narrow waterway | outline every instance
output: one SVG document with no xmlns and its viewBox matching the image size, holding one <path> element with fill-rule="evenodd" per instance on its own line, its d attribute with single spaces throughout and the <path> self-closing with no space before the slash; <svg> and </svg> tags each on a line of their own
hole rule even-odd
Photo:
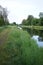
<svg viewBox="0 0 43 65">
<path fill-rule="evenodd" d="M 36 40 L 36 41 L 38 45 L 38 46 L 43 47 L 43 30 L 38 30 L 26 28 L 24 28 L 22 29 L 28 31 L 28 32 L 31 36 L 32 39 Z"/>
</svg>

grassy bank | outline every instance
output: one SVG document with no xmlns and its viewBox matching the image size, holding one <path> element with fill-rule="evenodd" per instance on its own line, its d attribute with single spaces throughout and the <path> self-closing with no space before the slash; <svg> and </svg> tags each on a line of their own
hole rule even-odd
<svg viewBox="0 0 43 65">
<path fill-rule="evenodd" d="M 0 33 L 4 30 L 8 28 L 8 26 L 4 26 L 0 27 Z"/>
<path fill-rule="evenodd" d="M 31 39 L 30 35 L 26 31 L 21 30 L 16 27 L 14 27 L 15 26 L 11 27 L 11 30 L 6 42 L 5 43 L 3 43 L 3 45 L 0 46 L 0 65 L 42 65 L 38 63 L 39 56 L 38 56 L 39 55 L 38 53 L 39 53 L 38 50 L 39 50 L 38 46 L 34 40 Z M 42 62 L 43 62 L 43 58 L 42 58 Z M 41 58 L 40 58 L 41 61 Z M 38 55 L 37 54 L 38 54 Z M 41 55 L 40 56 L 41 56 Z"/>
<path fill-rule="evenodd" d="M 0 33 L 3 31 L 4 27 L 0 27 Z"/>
<path fill-rule="evenodd" d="M 27 28 L 39 30 L 43 30 L 43 26 L 20 26 L 23 28 Z"/>
</svg>

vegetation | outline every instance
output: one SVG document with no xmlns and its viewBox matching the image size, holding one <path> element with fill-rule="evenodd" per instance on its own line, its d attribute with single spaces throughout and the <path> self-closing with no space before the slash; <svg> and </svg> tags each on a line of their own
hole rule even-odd
<svg viewBox="0 0 43 65">
<path fill-rule="evenodd" d="M 13 22 L 13 25 L 16 25 L 16 22 Z"/>
<path fill-rule="evenodd" d="M 0 8 L 2 11 L 0 11 L 0 26 L 8 25 L 9 23 L 7 16 L 8 15 L 7 12 L 6 8 L 3 8 L 1 5 Z"/>
<path fill-rule="evenodd" d="M 27 26 L 23 25 L 20 27 L 30 29 L 42 30 L 43 30 L 43 26 Z"/>
<path fill-rule="evenodd" d="M 9 35 L 8 36 L 7 41 L 4 41 L 6 42 L 1 45 L 0 46 L 0 65 L 43 65 L 43 48 L 39 48 L 35 41 L 32 39 L 31 38 L 29 34 L 25 31 L 21 30 L 16 27 L 14 27 L 14 26 L 10 28 L 11 30 Z M 42 60 L 42 61 L 41 62 L 41 60 Z M 40 62 L 39 63 L 39 61 L 40 61 Z"/>
<path fill-rule="evenodd" d="M 0 27 L 0 33 L 6 28 L 4 27 Z"/>
<path fill-rule="evenodd" d="M 31 15 L 29 15 L 27 19 L 23 19 L 22 24 L 23 25 L 30 25 L 39 26 L 43 26 L 43 17 L 37 18 L 35 18 Z"/>
<path fill-rule="evenodd" d="M 43 47 L 38 47 L 38 46 L 35 40 L 31 39 L 30 34 L 29 36 L 28 32 L 24 31 L 21 29 L 17 28 L 15 21 L 14 24 L 13 22 L 12 27 L 10 24 L 10 26 L 0 27 L 0 65 L 43 65 Z M 25 19 L 22 21 L 22 25 L 30 25 L 29 28 L 33 28 L 39 30 L 39 27 L 41 31 L 42 28 L 43 30 L 42 24 L 43 26 L 43 18 L 38 18 L 40 19 L 36 18 L 35 18 L 31 15 L 30 14 L 26 20 Z M 3 14 L 0 14 L 0 26 L 8 25 L 9 23 L 8 19 L 7 18 L 7 12 L 3 7 L 3 12 L 1 12 L 5 14 L 1 15 Z M 21 26 L 23 27 L 27 27 L 28 29 L 28 26 Z M 14 27 L 13 25 L 15 25 Z M 34 26 L 33 27 L 33 25 L 34 25 Z M 40 24 L 40 27 L 39 26 Z M 36 26 L 37 26 L 37 27 L 36 28 Z"/>
</svg>

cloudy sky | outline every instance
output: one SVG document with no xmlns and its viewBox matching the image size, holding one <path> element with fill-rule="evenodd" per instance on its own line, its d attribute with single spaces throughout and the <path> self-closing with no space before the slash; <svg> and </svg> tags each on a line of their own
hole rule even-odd
<svg viewBox="0 0 43 65">
<path fill-rule="evenodd" d="M 34 17 L 38 17 L 39 13 L 39 12 L 43 12 L 43 0 L 0 0 L 0 5 L 1 5 L 6 8 L 7 8 L 8 12 L 8 16 L 10 23 L 14 22 L 18 23 L 18 24 L 22 22 L 22 20 L 27 18 L 29 14 L 30 15 L 33 15 Z"/>
</svg>

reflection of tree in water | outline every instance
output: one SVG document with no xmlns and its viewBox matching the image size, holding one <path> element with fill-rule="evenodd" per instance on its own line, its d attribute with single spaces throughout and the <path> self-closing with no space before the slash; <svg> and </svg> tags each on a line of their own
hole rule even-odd
<svg viewBox="0 0 43 65">
<path fill-rule="evenodd" d="M 43 41 L 43 30 L 40 30 L 42 31 L 38 31 L 40 32 L 39 37 L 39 41 Z"/>
<path fill-rule="evenodd" d="M 26 30 L 31 36 L 36 35 L 40 36 L 39 37 L 38 39 L 39 41 L 43 41 L 43 30 L 38 30 L 27 28 L 23 28 L 23 30 Z"/>
<path fill-rule="evenodd" d="M 38 35 L 39 36 L 38 40 L 41 41 L 43 41 L 43 30 L 33 30 L 33 35 Z"/>
<path fill-rule="evenodd" d="M 33 30 L 33 35 L 38 35 L 39 36 L 38 40 L 41 41 L 43 41 L 43 30 Z"/>
</svg>

